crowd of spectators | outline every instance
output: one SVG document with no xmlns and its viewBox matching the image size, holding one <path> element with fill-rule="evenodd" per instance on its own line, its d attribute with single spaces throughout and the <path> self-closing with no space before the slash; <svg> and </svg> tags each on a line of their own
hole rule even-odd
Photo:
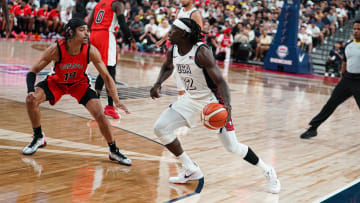
<svg viewBox="0 0 360 203">
<path fill-rule="evenodd" d="M 193 4 L 201 13 L 203 20 L 204 41 L 208 44 L 217 58 L 221 59 L 223 45 L 231 47 L 231 55 L 233 60 L 244 60 L 251 59 L 257 61 L 262 60 L 276 33 L 279 17 L 284 1 L 280 0 L 264 0 L 260 1 L 244 0 L 219 0 L 194 0 Z M 31 38 L 37 39 L 44 38 L 60 38 L 63 31 L 63 26 L 73 17 L 80 17 L 87 21 L 92 10 L 98 2 L 93 0 L 9 0 L 8 4 L 11 17 L 12 37 Z M 342 31 L 343 25 L 355 16 L 355 12 L 358 7 L 355 0 L 329 0 L 325 1 L 315 0 L 306 0 L 301 2 L 299 17 L 299 25 L 298 44 L 304 51 L 311 52 L 316 51 L 317 46 L 327 42 L 327 38 L 337 30 Z M 172 24 L 181 5 L 180 0 L 134 0 L 132 1 L 124 1 L 125 5 L 124 14 L 136 41 L 138 51 L 164 53 L 169 46 L 169 42 L 164 43 L 162 47 L 156 47 L 155 43 L 170 30 Z M 129 46 L 122 39 L 119 29 L 116 34 L 119 46 Z M 1 33 L 4 37 L 4 22 L 0 17 L 0 24 Z M 244 49 L 249 51 L 248 56 L 244 57 Z"/>
</svg>

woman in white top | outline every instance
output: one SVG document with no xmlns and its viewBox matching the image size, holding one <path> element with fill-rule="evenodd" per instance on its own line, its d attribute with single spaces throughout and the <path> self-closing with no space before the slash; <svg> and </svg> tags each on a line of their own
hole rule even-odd
<svg viewBox="0 0 360 203">
<path fill-rule="evenodd" d="M 171 27 L 169 24 L 168 20 L 166 20 L 164 19 L 161 23 L 159 27 L 157 29 L 156 34 L 157 38 L 161 38 L 166 35 L 169 31 Z"/>
</svg>

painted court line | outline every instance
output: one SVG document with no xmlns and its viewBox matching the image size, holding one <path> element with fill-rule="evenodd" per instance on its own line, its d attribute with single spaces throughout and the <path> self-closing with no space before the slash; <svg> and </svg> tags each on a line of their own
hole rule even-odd
<svg viewBox="0 0 360 203">
<path fill-rule="evenodd" d="M 56 153 L 69 154 L 77 155 L 92 156 L 104 156 L 104 154 L 108 152 L 108 148 L 95 145 L 80 143 L 65 140 L 46 137 L 47 142 L 51 146 L 57 146 L 67 148 L 77 149 L 90 151 L 99 152 L 103 153 L 103 154 L 87 152 L 82 152 L 66 150 L 53 150 L 42 148 L 44 149 L 39 149 L 40 151 Z M 0 139 L 13 141 L 20 142 L 25 142 L 27 143 L 32 141 L 32 135 L 30 134 L 19 132 L 8 130 L 0 129 Z M 172 159 L 164 159 L 163 157 L 146 154 L 130 151 L 124 150 L 120 150 L 123 152 L 131 156 L 132 159 L 144 160 L 153 161 L 160 161 L 160 159 L 165 162 L 174 163 L 178 161 Z M 22 150 L 22 147 L 18 147 L 4 146 L 0 145 L 0 148 L 6 149 L 17 149 Z"/>
<path fill-rule="evenodd" d="M 314 201 L 314 203 L 319 203 L 324 201 L 328 199 L 333 196 L 334 196 L 339 193 L 349 188 L 358 183 L 360 183 L 360 178 L 356 180 L 355 180 L 343 187 L 333 192 L 318 200 Z"/>
<path fill-rule="evenodd" d="M 172 199 L 165 202 L 163 203 L 170 203 L 178 201 L 183 200 L 186 198 L 188 198 L 192 196 L 197 195 L 201 192 L 204 184 L 204 178 L 201 178 L 198 182 L 197 189 L 196 187 L 195 192 L 188 194 Z"/>
</svg>

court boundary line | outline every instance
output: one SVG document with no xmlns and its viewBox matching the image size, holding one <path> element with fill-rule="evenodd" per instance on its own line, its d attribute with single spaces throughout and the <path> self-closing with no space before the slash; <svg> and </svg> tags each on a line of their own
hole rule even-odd
<svg viewBox="0 0 360 203">
<path fill-rule="evenodd" d="M 176 201 L 184 199 L 194 195 L 199 194 L 202 190 L 204 183 L 204 177 L 198 180 L 198 182 L 197 189 L 196 187 L 195 192 L 188 194 L 175 198 L 172 199 L 165 202 L 163 203 L 169 203 L 176 202 Z"/>
<path fill-rule="evenodd" d="M 170 203 L 187 198 L 194 195 L 199 194 L 202 190 L 204 183 L 204 177 L 198 181 L 198 183 L 197 187 L 195 191 L 195 192 L 178 197 L 175 198 L 164 202 L 165 203 Z M 111 126 L 137 136 L 145 139 L 149 141 L 153 142 L 162 146 L 164 147 L 166 146 L 157 141 L 147 137 L 131 131 L 115 126 L 111 125 Z M 71 113 L 61 111 L 61 110 L 49 108 L 50 107 L 41 107 L 49 110 L 53 110 L 59 112 L 82 118 L 88 120 L 93 120 L 84 116 L 78 115 Z M 2 98 L 4 97 L 0 96 L 0 99 L 2 99 L 19 103 L 26 104 L 23 102 L 12 99 L 6 98 Z"/>
<path fill-rule="evenodd" d="M 338 189 L 323 197 L 318 199 L 319 200 L 315 200 L 314 203 L 319 203 L 324 201 L 338 194 L 343 191 L 344 191 L 357 184 L 360 183 L 360 178 L 357 179 L 349 183 L 343 187 Z"/>
<path fill-rule="evenodd" d="M 137 133 L 130 130 L 125 129 L 117 126 L 111 125 L 111 126 L 124 131 L 135 135 L 143 138 L 149 141 L 153 142 L 162 146 L 166 146 L 161 143 L 157 141 L 143 135 L 141 135 Z M 90 119 L 87 117 L 80 115 L 75 114 L 62 111 L 57 109 L 53 109 L 48 107 L 38 106 L 41 108 L 47 109 L 49 110 L 53 110 L 59 112 L 64 113 L 75 116 L 85 119 L 89 120 L 90 121 L 95 121 L 94 119 Z M 0 95 L 0 99 L 8 100 L 9 101 L 13 101 L 18 103 L 22 103 L 25 104 L 24 102 L 18 101 L 13 99 L 5 98 L 1 96 Z"/>
</svg>

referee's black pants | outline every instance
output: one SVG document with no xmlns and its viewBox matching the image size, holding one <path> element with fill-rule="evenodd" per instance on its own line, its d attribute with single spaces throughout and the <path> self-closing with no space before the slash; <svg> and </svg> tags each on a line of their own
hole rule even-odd
<svg viewBox="0 0 360 203">
<path fill-rule="evenodd" d="M 342 78 L 333 91 L 329 99 L 325 105 L 322 109 L 319 114 L 318 114 L 310 121 L 309 125 L 310 125 L 314 128 L 316 128 L 322 124 L 335 110 L 339 105 L 349 98 L 349 97 L 354 96 L 354 97 L 359 108 L 360 108 L 360 74 L 354 74 L 346 72 L 345 71 Z"/>
</svg>

